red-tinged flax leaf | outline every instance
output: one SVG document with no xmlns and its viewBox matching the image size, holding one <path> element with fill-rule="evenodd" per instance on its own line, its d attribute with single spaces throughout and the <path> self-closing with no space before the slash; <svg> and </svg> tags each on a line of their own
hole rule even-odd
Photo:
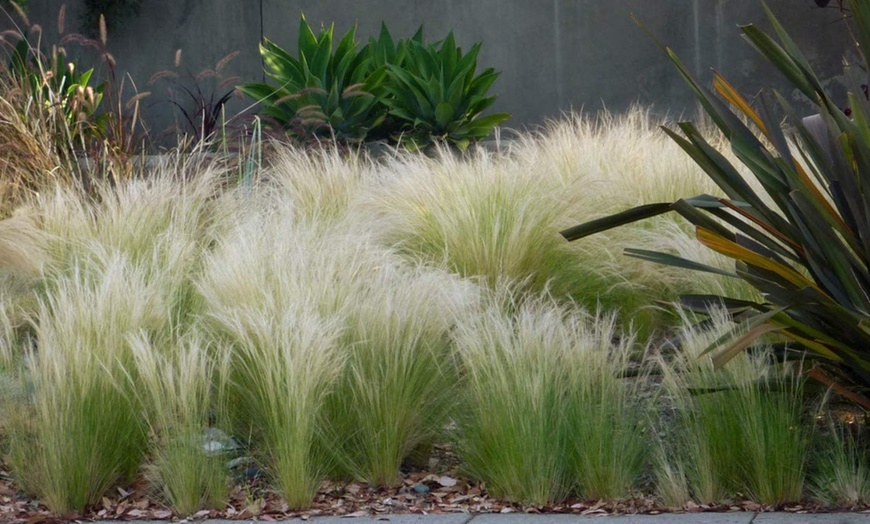
<svg viewBox="0 0 870 524">
<path fill-rule="evenodd" d="M 714 70 L 714 89 L 733 106 L 750 119 L 766 137 L 770 138 L 769 133 L 763 121 L 750 105 L 723 76 Z"/>
</svg>

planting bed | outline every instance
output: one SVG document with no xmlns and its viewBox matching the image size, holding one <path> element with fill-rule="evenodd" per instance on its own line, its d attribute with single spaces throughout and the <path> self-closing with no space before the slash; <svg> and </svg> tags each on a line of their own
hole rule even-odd
<svg viewBox="0 0 870 524">
<path fill-rule="evenodd" d="M 665 251 L 727 269 L 730 261 L 699 245 L 679 218 L 663 217 L 569 244 L 558 234 L 563 229 L 634 205 L 717 191 L 643 111 L 637 110 L 626 116 L 571 117 L 492 152 L 381 155 L 375 160 L 351 152 L 278 146 L 264 169 L 241 181 L 206 156 L 198 166 L 169 162 L 147 177 L 96 187 L 89 197 L 62 185 L 46 188 L 0 222 L 0 394 L 5 465 L 0 486 L 0 517 L 34 522 L 72 514 L 82 518 L 261 517 L 376 514 L 395 512 L 515 511 L 583 513 L 784 509 L 862 506 L 870 500 L 865 460 L 851 440 L 814 441 L 818 399 L 795 374 L 800 361 L 775 364 L 764 341 L 719 371 L 700 353 L 732 326 L 725 314 L 713 312 L 707 330 L 691 327 L 700 319 L 659 305 L 687 292 L 756 298 L 745 282 L 715 274 L 692 275 L 621 255 L 626 246 Z M 202 435 L 217 428 L 233 436 L 252 460 L 233 483 L 225 483 L 227 456 L 206 454 Z M 842 448 L 831 457 L 817 451 Z"/>
</svg>

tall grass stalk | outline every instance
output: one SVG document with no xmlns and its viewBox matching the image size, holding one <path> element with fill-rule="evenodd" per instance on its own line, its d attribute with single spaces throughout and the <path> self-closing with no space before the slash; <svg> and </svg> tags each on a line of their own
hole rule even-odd
<svg viewBox="0 0 870 524">
<path fill-rule="evenodd" d="M 359 245 L 350 245 L 297 224 L 290 209 L 280 208 L 269 211 L 250 211 L 238 218 L 237 226 L 227 234 L 206 261 L 198 286 L 204 301 L 208 323 L 224 347 L 220 374 L 222 396 L 237 435 L 252 435 L 254 445 L 261 453 L 266 468 L 282 495 L 293 508 L 301 508 L 309 505 L 321 481 L 332 468 L 330 463 L 332 443 L 325 443 L 325 403 L 342 372 L 345 356 L 339 348 L 343 311 L 354 306 L 353 299 L 377 271 L 376 259 L 365 258 L 366 249 Z"/>
<path fill-rule="evenodd" d="M 427 448 L 440 435 L 454 407 L 457 378 L 448 332 L 468 301 L 467 289 L 448 274 L 425 269 L 407 270 L 386 267 L 372 277 L 371 287 L 366 293 L 352 298 L 354 306 L 344 320 L 346 327 L 341 350 L 348 356 L 344 371 L 330 402 L 330 423 L 338 441 L 342 443 L 338 461 L 347 474 L 376 485 L 392 486 L 400 481 L 400 465 L 413 451 Z"/>
<path fill-rule="evenodd" d="M 140 407 L 128 385 L 127 374 L 133 365 L 127 336 L 143 330 L 149 333 L 159 333 L 167 329 L 165 312 L 159 299 L 142 274 L 123 257 L 107 256 L 101 264 L 73 266 L 71 275 L 53 282 L 51 295 L 41 301 L 39 323 L 35 327 L 38 350 L 29 356 L 27 371 L 33 390 L 30 404 L 21 408 L 28 416 L 14 417 L 10 431 L 10 460 L 17 478 L 26 490 L 39 496 L 55 513 L 64 514 L 71 510 L 79 511 L 98 501 L 111 486 L 120 481 L 129 480 L 139 467 L 146 445 L 146 434 L 140 414 Z"/>
<path fill-rule="evenodd" d="M 375 178 L 372 172 L 375 167 L 373 163 L 359 153 L 350 152 L 343 154 L 331 147 L 303 148 L 288 146 L 278 147 L 270 166 L 264 171 L 264 176 L 273 182 L 282 196 L 291 204 L 298 220 L 327 223 L 337 220 L 346 214 L 366 186 L 372 184 Z"/>
<path fill-rule="evenodd" d="M 628 497 L 644 468 L 648 453 L 646 441 L 647 433 L 643 425 L 644 408 L 638 388 L 645 379 L 646 369 L 634 378 L 622 378 L 629 367 L 629 359 L 636 349 L 635 338 L 629 333 L 620 333 L 614 316 L 601 314 L 589 319 L 574 341 L 574 350 L 568 357 L 569 377 L 572 381 L 564 415 L 569 423 L 570 445 L 570 473 L 575 480 L 575 489 L 580 496 L 587 499 L 610 499 Z"/>
<path fill-rule="evenodd" d="M 642 437 L 637 431 L 637 419 L 629 407 L 625 389 L 615 374 L 623 361 L 620 355 L 632 346 L 628 339 L 616 349 L 611 348 L 613 319 L 591 317 L 578 310 L 567 310 L 546 299 L 507 305 L 516 313 L 505 313 L 505 305 L 492 305 L 459 323 L 456 335 L 456 344 L 462 367 L 464 402 L 460 410 L 459 449 L 470 473 L 483 480 L 496 496 L 538 505 L 560 500 L 573 491 L 592 497 L 625 489 L 633 484 L 643 463 L 644 447 Z M 603 322 L 601 330 L 595 327 L 598 321 Z"/>
<path fill-rule="evenodd" d="M 167 501 L 179 515 L 190 515 L 203 508 L 220 508 L 227 498 L 228 482 L 224 456 L 205 453 L 204 431 L 208 428 L 213 406 L 211 399 L 214 364 L 213 357 L 207 354 L 202 338 L 194 333 L 183 339 L 178 347 L 158 348 L 143 333 L 131 337 L 130 343 L 135 363 L 136 383 L 131 386 L 137 390 L 144 407 L 143 414 L 149 426 L 152 440 L 152 477 Z"/>
<path fill-rule="evenodd" d="M 5 93 L 0 99 L 0 146 L 9 153 L 0 160 L 0 170 L 3 174 L 0 195 L 4 204 L 2 211 L 4 215 L 10 213 L 13 208 L 58 183 L 73 184 L 81 177 L 81 171 L 72 152 L 75 147 L 73 135 L 61 111 L 53 111 L 49 109 L 59 103 L 53 100 L 39 100 L 32 97 L 28 86 L 22 81 L 3 74 L 0 78 L 0 92 Z"/>
<path fill-rule="evenodd" d="M 808 448 L 809 434 L 803 419 L 803 403 L 802 382 L 794 373 L 794 365 L 773 365 L 769 350 L 759 346 L 753 353 L 743 355 L 720 370 L 714 370 L 709 358 L 700 353 L 730 326 L 724 313 L 718 312 L 713 316 L 713 328 L 703 332 L 687 327 L 683 332 L 681 356 L 674 362 L 662 365 L 665 389 L 674 401 L 677 410 L 678 428 L 671 457 L 676 463 L 671 467 L 684 469 L 695 499 L 703 503 L 714 503 L 740 496 L 748 497 L 763 504 L 775 505 L 800 500 L 805 479 L 805 459 Z"/>
<path fill-rule="evenodd" d="M 862 445 L 861 432 L 856 434 L 854 425 L 838 425 L 831 423 L 828 435 L 821 439 L 819 449 L 814 453 L 816 466 L 811 476 L 811 491 L 814 497 L 826 506 L 841 508 L 863 506 L 870 502 L 870 464 L 867 459 L 866 452 Z"/>
<path fill-rule="evenodd" d="M 280 493 L 292 509 L 306 508 L 310 504 L 329 467 L 327 450 L 323 446 L 323 405 L 341 370 L 341 357 L 336 346 L 338 331 L 336 325 L 310 312 L 289 308 L 279 316 L 267 316 L 255 311 L 238 310 L 213 314 L 232 341 L 224 349 L 224 376 L 228 383 L 223 387 L 229 398 L 223 402 L 235 405 L 234 416 L 237 429 L 251 435 L 262 454 L 265 467 Z"/>
</svg>

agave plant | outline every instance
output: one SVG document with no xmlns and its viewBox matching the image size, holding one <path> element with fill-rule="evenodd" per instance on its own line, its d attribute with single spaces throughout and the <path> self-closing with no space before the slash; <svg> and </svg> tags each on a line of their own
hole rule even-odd
<svg viewBox="0 0 870 524">
<path fill-rule="evenodd" d="M 487 137 L 497 125 L 509 118 L 510 114 L 498 113 L 480 117 L 481 113 L 495 102 L 496 96 L 487 96 L 488 91 L 500 74 L 489 67 L 476 76 L 477 58 L 482 44 L 475 44 L 466 55 L 456 44 L 452 31 L 441 43 L 424 45 L 421 38 L 413 38 L 405 43 L 403 64 L 387 63 L 390 79 L 385 88 L 387 95 L 384 99 L 390 114 L 403 122 L 402 135 L 393 137 L 413 148 L 425 146 L 434 141 L 448 142 L 463 150 L 471 143 Z"/>
<path fill-rule="evenodd" d="M 563 231 L 563 236 L 570 240 L 674 210 L 696 226 L 697 239 L 706 246 L 735 260 L 734 277 L 743 279 L 761 291 L 766 301 L 756 303 L 711 296 L 684 297 L 683 303 L 692 309 L 712 303 L 728 306 L 749 328 L 743 335 L 724 338 L 709 348 L 717 365 L 724 365 L 757 337 L 773 331 L 781 333 L 820 362 L 832 363 L 857 385 L 870 386 L 870 196 L 865 188 L 870 181 L 870 105 L 860 86 L 866 83 L 870 43 L 870 3 L 862 0 L 847 0 L 860 61 L 851 68 L 855 81 L 849 93 L 850 114 L 836 104 L 798 48 L 766 5 L 765 9 L 779 42 L 753 25 L 742 27 L 745 37 L 815 105 L 825 127 L 822 135 L 810 132 L 783 95 L 773 93 L 779 107 L 788 117 L 788 132 L 771 115 L 770 99 L 762 99 L 757 109 L 718 73 L 713 84 L 719 98 L 699 83 L 670 49 L 664 49 L 740 160 L 757 180 L 755 186 L 707 142 L 693 123 L 679 123 L 679 131 L 664 129 L 720 187 L 724 196 L 705 195 L 635 208 Z M 627 255 L 691 269 L 718 273 L 722 271 L 664 253 L 628 249 Z M 818 366 L 808 373 L 869 408 L 870 402 L 855 391 L 846 390 Z"/>
<path fill-rule="evenodd" d="M 408 54 L 408 42 L 413 41 L 423 45 L 423 30 L 422 25 L 410 39 L 395 39 L 383 22 L 377 38 L 370 38 L 367 47 L 367 51 L 375 67 L 387 69 L 388 65 L 403 68 Z M 380 104 L 383 117 L 377 126 L 369 131 L 367 140 L 388 140 L 394 137 L 402 135 L 403 120 L 389 113 L 387 108 L 381 99 Z"/>
<path fill-rule="evenodd" d="M 316 35 L 303 16 L 300 22 L 298 45 L 299 55 L 297 59 L 267 38 L 259 47 L 268 75 L 278 83 L 278 87 L 263 83 L 249 83 L 238 87 L 242 92 L 262 104 L 265 109 L 261 112 L 290 134 L 302 139 L 334 139 L 344 142 L 358 142 L 365 138 L 368 130 L 378 125 L 384 115 L 380 102 L 382 85 L 386 76 L 386 67 L 374 67 L 372 59 L 365 47 L 361 49 L 355 39 L 355 27 L 344 34 L 333 52 L 334 25 Z"/>
</svg>

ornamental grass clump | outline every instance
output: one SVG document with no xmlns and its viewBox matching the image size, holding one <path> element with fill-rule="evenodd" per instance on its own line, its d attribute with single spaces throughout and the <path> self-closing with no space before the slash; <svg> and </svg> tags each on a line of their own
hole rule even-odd
<svg viewBox="0 0 870 524">
<path fill-rule="evenodd" d="M 28 355 L 24 379 L 33 389 L 25 404 L 12 407 L 19 412 L 11 421 L 9 439 L 10 461 L 16 476 L 25 490 L 38 496 L 57 514 L 79 511 L 96 502 L 117 482 L 129 481 L 139 468 L 147 445 L 146 433 L 140 413 L 141 407 L 130 388 L 128 378 L 135 368 L 128 338 L 141 331 L 151 334 L 164 333 L 168 328 L 166 307 L 142 272 L 120 255 L 103 255 L 97 261 L 71 266 L 69 274 L 50 278 L 51 295 L 40 300 L 39 321 L 35 328 L 36 350 Z"/>
<path fill-rule="evenodd" d="M 330 425 L 341 443 L 339 463 L 345 474 L 378 486 L 392 486 L 401 481 L 400 466 L 414 452 L 425 453 L 439 436 L 443 437 L 443 429 L 455 407 L 457 375 L 448 333 L 473 296 L 473 290 L 449 274 L 424 268 L 405 268 L 397 260 L 371 274 L 368 289 L 352 298 L 354 306 L 348 310 L 344 320 L 345 330 L 340 344 L 346 360 L 342 376 L 330 400 Z"/>
<path fill-rule="evenodd" d="M 675 409 L 676 429 L 670 432 L 669 462 L 659 463 L 660 491 L 664 493 L 682 491 L 678 484 L 685 481 L 695 501 L 706 504 L 717 503 L 742 497 L 768 505 L 777 505 L 801 500 L 805 476 L 805 458 L 808 451 L 809 429 L 804 420 L 803 387 L 797 363 L 775 364 L 769 347 L 756 345 L 752 352 L 740 355 L 725 368 L 717 370 L 704 350 L 729 330 L 729 319 L 723 312 L 714 310 L 709 330 L 686 326 L 681 333 L 681 352 L 673 362 L 662 362 L 663 386 Z"/>
<path fill-rule="evenodd" d="M 463 159 L 445 152 L 435 160 L 410 156 L 394 160 L 386 169 L 396 174 L 388 180 L 388 186 L 376 197 L 385 219 L 384 240 L 409 257 L 448 269 L 466 278 L 479 279 L 491 289 L 511 283 L 519 289 L 535 292 L 549 289 L 554 295 L 588 300 L 606 289 L 620 286 L 601 277 L 596 266 L 590 266 L 579 260 L 571 246 L 545 231 L 556 231 L 579 203 L 579 181 L 565 182 L 522 172 L 509 160 L 482 153 L 470 159 Z"/>
<path fill-rule="evenodd" d="M 841 508 L 845 507 L 854 508 L 864 506 L 870 501 L 870 464 L 867 459 L 865 436 L 859 425 L 853 423 L 837 424 L 831 422 L 828 434 L 821 438 L 817 449 L 814 454 L 815 466 L 810 477 L 810 490 L 814 498 L 827 507 Z"/>
<path fill-rule="evenodd" d="M 508 281 L 520 292 L 536 293 L 546 290 L 559 300 L 575 301 L 591 309 L 618 311 L 625 327 L 631 317 L 642 339 L 669 320 L 652 306 L 656 300 L 671 300 L 700 282 L 708 290 L 735 289 L 739 296 L 754 297 L 750 285 L 735 285 L 721 274 L 711 274 L 689 281 L 682 270 L 656 268 L 642 261 L 618 256 L 622 249 L 632 246 L 689 255 L 718 267 L 726 257 L 692 246 L 682 239 L 691 237 L 692 231 L 666 216 L 653 225 L 643 224 L 611 231 L 593 241 L 568 243 L 551 234 L 578 220 L 589 220 L 611 213 L 614 207 L 646 201 L 656 195 L 645 195 L 639 187 L 670 194 L 670 187 L 708 188 L 700 169 L 683 159 L 679 149 L 653 134 L 650 116 L 638 110 L 625 118 L 604 117 L 598 122 L 580 116 L 574 121 L 554 124 L 544 133 L 520 140 L 501 155 L 478 150 L 461 158 L 444 151 L 435 158 L 400 156 L 387 160 L 381 168 L 381 184 L 366 190 L 361 200 L 377 213 L 379 238 L 409 258 L 449 270 L 467 278 L 476 279 L 493 289 Z M 641 180 L 642 166 L 660 164 L 674 168 L 653 173 L 657 181 Z M 662 147 L 626 147 L 622 137 L 644 143 L 651 141 Z M 603 154 L 622 147 L 624 155 Z M 579 158 L 572 152 L 583 148 L 587 154 Z"/>
<path fill-rule="evenodd" d="M 642 435 L 637 432 L 639 418 L 629 406 L 628 392 L 621 384 L 618 376 L 624 353 L 630 350 L 632 340 L 626 339 L 615 348 L 611 347 L 613 320 L 589 315 L 579 310 L 567 310 L 548 299 L 519 302 L 501 299 L 502 304 L 491 304 L 459 322 L 456 330 L 455 342 L 462 372 L 463 403 L 458 412 L 458 448 L 469 474 L 483 481 L 494 495 L 513 501 L 539 505 L 560 501 L 573 492 L 586 496 L 622 494 L 637 478 L 644 455 Z"/>
<path fill-rule="evenodd" d="M 96 501 L 116 482 L 128 480 L 138 469 L 148 444 L 147 429 L 152 421 L 154 395 L 143 394 L 131 337 L 142 337 L 163 351 L 176 345 L 178 336 L 186 331 L 193 308 L 190 277 L 199 256 L 213 181 L 207 169 L 202 178 L 188 184 L 176 181 L 170 173 L 159 174 L 147 181 L 133 181 L 113 187 L 105 183 L 95 186 L 96 202 L 74 188 L 57 186 L 18 211 L 14 217 L 0 223 L 0 251 L 8 262 L 3 291 L 14 298 L 14 327 L 28 319 L 32 335 L 19 327 L 15 346 L 24 356 L 15 356 L 10 374 L 21 386 L 8 400 L 10 461 L 24 489 L 40 496 L 58 513 L 79 510 Z"/>
<path fill-rule="evenodd" d="M 142 332 L 129 338 L 135 364 L 136 383 L 132 385 L 144 406 L 143 415 L 148 426 L 151 440 L 151 462 L 147 474 L 158 488 L 163 499 L 180 515 L 191 515 L 204 508 L 220 508 L 227 499 L 229 485 L 224 455 L 207 452 L 205 435 L 216 406 L 211 402 L 215 369 L 214 356 L 209 354 L 202 336 L 194 332 L 184 337 L 177 344 L 170 347 L 156 347 Z"/>
<path fill-rule="evenodd" d="M 259 310 L 239 309 L 212 313 L 215 323 L 221 327 L 228 340 L 222 351 L 223 404 L 230 406 L 236 434 L 250 435 L 266 472 L 281 495 L 291 508 L 300 509 L 309 506 L 328 469 L 328 443 L 323 442 L 323 405 L 341 370 L 341 358 L 336 342 L 339 332 L 336 324 L 306 309 L 303 304 L 296 304 L 270 316 Z"/>
<path fill-rule="evenodd" d="M 271 211 L 248 211 L 237 218 L 237 226 L 228 232 L 208 257 L 197 287 L 203 299 L 207 326 L 214 332 L 221 350 L 221 403 L 227 411 L 235 435 L 251 435 L 252 445 L 274 483 L 291 508 L 307 507 L 324 477 L 333 470 L 336 445 L 326 427 L 326 402 L 343 370 L 346 355 L 339 344 L 347 310 L 352 308 L 383 260 L 358 242 L 345 243 L 353 237 L 331 234 L 297 223 L 289 206 L 275 203 Z"/>
<path fill-rule="evenodd" d="M 585 499 L 595 500 L 628 498 L 644 469 L 648 453 L 646 441 L 648 434 L 643 423 L 645 408 L 639 389 L 648 371 L 641 366 L 635 376 L 626 378 L 632 356 L 637 356 L 636 341 L 630 333 L 620 333 L 614 315 L 599 314 L 588 319 L 574 342 L 575 346 L 566 363 L 571 381 L 568 399 L 563 414 L 569 426 L 569 474 L 573 480 L 575 493 Z"/>
</svg>

